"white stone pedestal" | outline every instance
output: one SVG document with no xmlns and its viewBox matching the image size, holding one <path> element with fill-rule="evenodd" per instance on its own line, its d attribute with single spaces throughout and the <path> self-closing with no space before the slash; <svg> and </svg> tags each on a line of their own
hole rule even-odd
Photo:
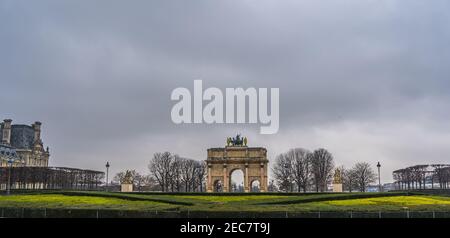
<svg viewBox="0 0 450 238">
<path fill-rule="evenodd" d="M 339 184 L 333 184 L 333 192 L 343 192 L 343 187 L 341 183 Z"/>
<path fill-rule="evenodd" d="M 121 192 L 133 192 L 133 184 L 121 184 Z"/>
</svg>

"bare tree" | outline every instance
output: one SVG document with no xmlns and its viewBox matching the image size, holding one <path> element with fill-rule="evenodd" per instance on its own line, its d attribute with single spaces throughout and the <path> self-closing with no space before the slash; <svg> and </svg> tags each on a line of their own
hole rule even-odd
<svg viewBox="0 0 450 238">
<path fill-rule="evenodd" d="M 174 155 L 173 158 L 173 162 L 171 163 L 169 175 L 169 181 L 171 192 L 181 192 L 182 187 L 181 174 L 181 167 L 182 169 L 184 159 L 178 156 L 179 155 Z"/>
<path fill-rule="evenodd" d="M 142 187 L 149 185 L 151 181 L 150 176 L 146 175 L 143 175 L 137 172 L 134 173 L 134 175 L 132 171 L 132 173 L 134 186 L 136 187 L 138 191 L 141 191 L 142 189 Z"/>
<path fill-rule="evenodd" d="M 183 158 L 169 152 L 162 153 L 155 153 L 149 164 L 149 169 L 151 177 L 156 181 L 163 192 L 179 192 L 183 191 L 187 192 L 199 190 L 203 192 L 204 185 L 204 181 L 206 174 L 206 165 L 204 161 L 199 161 Z"/>
<path fill-rule="evenodd" d="M 194 184 L 196 168 L 196 161 L 191 159 L 183 159 L 179 162 L 181 163 L 180 170 L 181 174 L 180 175 L 181 180 L 183 183 L 185 191 L 186 192 L 192 191 Z"/>
<path fill-rule="evenodd" d="M 163 153 L 155 153 L 151 161 L 150 162 L 148 167 L 151 175 L 155 178 L 163 192 L 167 192 L 171 183 L 173 172 L 172 170 L 174 161 L 175 161 L 175 156 L 173 155 L 169 152 L 165 152 Z"/>
<path fill-rule="evenodd" d="M 315 186 L 316 192 L 323 192 L 327 190 L 327 185 L 330 181 L 332 177 L 332 171 L 334 166 L 332 154 L 326 150 L 321 148 L 314 151 L 311 156 L 311 165 L 313 180 Z"/>
<path fill-rule="evenodd" d="M 416 188 L 423 189 L 421 188 L 425 189 L 426 177 L 426 171 L 428 167 L 428 165 L 416 165 L 411 167 L 410 166 L 411 172 L 411 176 L 412 184 L 413 188 L 418 189 Z"/>
<path fill-rule="evenodd" d="M 356 180 L 356 185 L 360 192 L 365 192 L 368 185 L 371 183 L 375 182 L 377 177 L 376 177 L 375 173 L 369 164 L 365 162 L 360 162 L 356 164 L 355 164 L 352 170 L 354 174 L 354 176 Z"/>
<path fill-rule="evenodd" d="M 135 170 L 130 170 L 131 177 L 131 181 L 133 182 L 134 187 L 136 187 L 140 192 L 141 187 L 142 185 L 143 187 L 146 179 L 146 176 L 142 175 Z M 124 181 L 126 173 L 126 171 L 123 171 L 116 174 L 113 179 L 114 182 L 120 184 Z"/>
<path fill-rule="evenodd" d="M 200 192 L 204 192 L 203 191 L 204 186 L 203 185 L 205 180 L 206 172 L 206 163 L 203 161 L 196 161 L 195 165 L 194 184 L 194 191 L 198 188 Z"/>
<path fill-rule="evenodd" d="M 7 185 L 8 181 L 10 182 L 11 189 L 63 189 L 86 190 L 97 190 L 104 180 L 104 173 L 99 171 L 87 170 L 74 168 L 60 167 L 0 167 L 0 187 Z"/>
<path fill-rule="evenodd" d="M 145 187 L 146 187 L 148 191 L 159 191 L 160 189 L 159 183 L 157 181 L 151 174 L 145 176 L 146 180 L 145 183 Z"/>
<path fill-rule="evenodd" d="M 268 191 L 271 192 L 277 192 L 278 190 L 278 189 L 275 184 L 273 180 L 272 179 L 269 183 L 268 187 Z"/>
<path fill-rule="evenodd" d="M 272 169 L 276 182 L 280 191 L 288 192 L 292 192 L 293 190 L 293 177 L 292 158 L 289 157 L 284 153 L 277 156 L 276 159 L 274 167 Z"/>
<path fill-rule="evenodd" d="M 439 188 L 442 189 L 448 189 L 450 184 L 450 165 L 438 164 L 433 164 L 432 167 L 434 167 L 434 177 L 435 175 L 439 184 Z"/>
<path fill-rule="evenodd" d="M 356 181 L 357 181 L 354 170 L 350 169 L 346 169 L 343 167 L 341 167 L 341 173 L 343 185 L 343 190 L 345 190 L 351 192 L 357 188 Z"/>
<path fill-rule="evenodd" d="M 426 189 L 428 184 L 431 189 L 439 188 L 440 189 L 448 189 L 450 184 L 450 164 L 422 164 L 418 165 L 410 166 L 409 167 L 393 171 L 393 176 L 397 189 L 403 190 L 404 189 Z M 436 183 L 438 183 L 440 187 L 435 187 Z"/>
<path fill-rule="evenodd" d="M 119 184 L 121 184 L 123 181 L 125 176 L 125 172 L 124 171 L 117 173 L 113 178 L 113 182 Z"/>
<path fill-rule="evenodd" d="M 311 173 L 311 153 L 304 149 L 300 148 L 296 148 L 288 151 L 286 155 L 292 163 L 292 167 L 293 179 L 297 186 L 298 193 L 302 190 L 306 192 L 310 183 Z"/>
</svg>

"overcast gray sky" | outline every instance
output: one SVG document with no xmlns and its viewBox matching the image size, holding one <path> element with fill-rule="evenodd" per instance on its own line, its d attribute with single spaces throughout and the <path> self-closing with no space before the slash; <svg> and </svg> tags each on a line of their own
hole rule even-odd
<svg viewBox="0 0 450 238">
<path fill-rule="evenodd" d="M 201 160 L 206 158 L 206 148 L 224 146 L 226 137 L 241 133 L 249 138 L 249 146 L 266 146 L 272 161 L 276 155 L 294 147 L 303 147 L 311 150 L 322 147 L 333 153 L 336 165 L 350 166 L 360 160 L 375 165 L 378 160 L 382 163 L 382 179 L 387 182 L 392 180 L 391 170 L 419 163 L 450 162 L 450 66 L 450 2 L 443 0 L 419 1 L 409 0 L 271 1 L 258 0 L 250 1 L 83 1 L 40 1 L 0 0 L 0 117 L 13 119 L 13 123 L 30 124 L 36 120 L 43 121 L 43 142 L 51 148 L 51 165 L 89 168 L 103 170 L 106 161 L 110 161 L 114 173 L 124 169 L 134 169 L 147 173 L 147 163 L 155 152 L 168 150 L 190 158 Z M 174 125 L 169 116 L 174 103 L 170 99 L 170 92 L 177 87 L 193 88 L 193 79 L 202 79 L 205 87 L 275 87 L 280 88 L 280 131 L 274 135 L 259 135 L 259 126 L 237 125 Z"/>
</svg>

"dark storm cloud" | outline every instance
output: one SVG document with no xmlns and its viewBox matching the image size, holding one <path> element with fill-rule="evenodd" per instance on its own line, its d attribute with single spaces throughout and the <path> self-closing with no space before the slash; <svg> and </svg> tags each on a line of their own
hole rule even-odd
<svg viewBox="0 0 450 238">
<path fill-rule="evenodd" d="M 204 159 L 206 147 L 222 145 L 224 138 L 239 131 L 248 134 L 252 143 L 268 147 L 271 156 L 295 146 L 311 148 L 325 147 L 335 154 L 337 164 L 350 165 L 358 160 L 374 161 L 381 160 L 386 164 L 385 177 L 389 181 L 391 169 L 410 164 L 449 161 L 440 155 L 449 153 L 449 81 L 450 4 L 446 1 L 349 1 L 138 1 L 126 2 L 120 1 L 1 1 L 0 6 L 0 43 L 1 117 L 11 117 L 16 123 L 30 123 L 35 120 L 43 120 L 43 135 L 53 151 L 52 164 L 101 168 L 106 160 L 112 161 L 116 170 L 128 167 L 144 171 L 149 158 L 156 151 L 171 150 L 189 157 Z M 193 79 L 203 79 L 205 87 L 280 87 L 280 130 L 277 135 L 265 136 L 259 135 L 256 127 L 221 125 L 173 125 L 170 119 L 170 92 L 178 86 L 192 88 Z"/>
</svg>

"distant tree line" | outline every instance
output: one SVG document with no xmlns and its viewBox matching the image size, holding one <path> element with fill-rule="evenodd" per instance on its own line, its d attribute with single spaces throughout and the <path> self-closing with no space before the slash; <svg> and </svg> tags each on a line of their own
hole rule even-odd
<svg viewBox="0 0 450 238">
<path fill-rule="evenodd" d="M 146 191 L 159 190 L 156 188 L 156 184 L 153 178 L 149 175 L 145 175 L 141 174 L 135 170 L 131 170 L 131 180 L 133 183 L 133 187 L 138 191 Z M 119 185 L 124 182 L 125 176 L 126 171 L 123 171 L 116 174 L 113 179 L 113 183 Z M 116 189 L 119 190 L 119 188 Z"/>
<path fill-rule="evenodd" d="M 272 170 L 275 181 L 270 181 L 268 191 L 296 192 L 306 192 L 308 191 L 323 192 L 328 190 L 328 185 L 332 183 L 334 172 L 334 163 L 332 154 L 325 149 L 321 148 L 312 152 L 302 148 L 296 148 L 288 151 L 277 156 Z M 352 168 L 347 170 L 343 167 L 339 167 L 344 190 L 351 192 L 356 190 L 359 191 L 366 191 L 367 187 L 376 180 L 376 176 L 372 168 L 368 163 L 361 162 L 356 164 Z"/>
<path fill-rule="evenodd" d="M 160 188 L 163 192 L 203 192 L 205 187 L 204 183 L 206 174 L 206 165 L 204 161 L 199 161 L 191 159 L 183 158 L 175 154 L 168 152 L 161 153 L 155 153 L 148 166 L 151 175 L 155 180 Z"/>
<path fill-rule="evenodd" d="M 6 190 L 9 178 L 11 189 L 63 189 L 86 190 L 93 190 L 100 189 L 104 179 L 104 173 L 99 171 L 87 170 L 79 169 L 75 168 L 57 167 L 0 167 L 0 189 Z"/>
<path fill-rule="evenodd" d="M 143 175 L 133 170 L 131 170 L 132 179 L 135 190 L 142 191 L 140 190 L 170 192 L 201 192 L 205 191 L 206 164 L 202 161 L 184 158 L 169 152 L 164 152 L 160 153 L 155 153 L 150 161 L 148 165 L 149 173 L 148 175 Z M 126 172 L 120 172 L 114 177 L 113 181 L 120 184 L 124 178 Z"/>
<path fill-rule="evenodd" d="M 419 189 L 450 189 L 450 164 L 433 164 L 429 165 L 425 164 L 426 165 L 417 165 L 397 170 L 393 172 L 393 177 L 395 181 L 395 185 L 396 189 L 402 190 Z"/>
<path fill-rule="evenodd" d="M 363 192 L 367 191 L 368 186 L 375 182 L 376 182 L 377 176 L 369 163 L 365 162 L 357 162 L 351 169 L 346 169 L 343 167 L 340 168 L 342 176 L 343 184 L 343 190 L 351 192 L 356 191 Z"/>
<path fill-rule="evenodd" d="M 298 191 L 299 192 L 303 191 L 314 190 L 318 192 L 322 192 L 327 190 L 327 186 L 332 178 L 332 171 L 334 167 L 333 157 L 331 153 L 324 149 L 318 149 L 313 152 L 300 148 L 296 148 L 288 151 L 277 156 L 272 171 L 279 191 L 290 192 Z"/>
</svg>

